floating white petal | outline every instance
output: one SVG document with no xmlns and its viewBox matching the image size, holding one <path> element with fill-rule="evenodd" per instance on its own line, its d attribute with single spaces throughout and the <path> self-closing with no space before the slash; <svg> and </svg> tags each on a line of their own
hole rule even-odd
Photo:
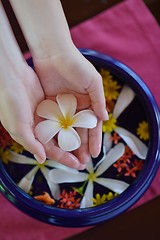
<svg viewBox="0 0 160 240">
<path fill-rule="evenodd" d="M 94 185 L 93 187 L 93 182 L 89 181 L 86 188 L 85 194 L 81 202 L 80 208 L 85 208 L 92 207 L 93 203 L 92 201 L 93 195 L 93 191 Z"/>
<path fill-rule="evenodd" d="M 95 182 L 115 192 L 119 194 L 120 194 L 124 191 L 129 187 L 129 184 L 125 182 L 118 180 L 107 178 L 96 178 Z"/>
<path fill-rule="evenodd" d="M 65 183 L 78 182 L 82 182 L 87 180 L 88 174 L 86 173 L 81 172 L 81 174 L 79 171 L 75 170 L 71 171 L 72 170 L 68 171 L 61 169 L 52 169 L 54 170 L 50 170 L 49 175 L 49 177 L 53 182 L 61 184 L 59 183 Z"/>
<path fill-rule="evenodd" d="M 114 163 L 124 154 L 125 148 L 124 144 L 122 143 L 118 143 L 120 144 L 115 145 L 115 147 L 110 150 L 106 156 L 104 161 L 101 163 L 97 169 L 96 174 L 96 176 L 100 176 L 103 173 Z"/>
<path fill-rule="evenodd" d="M 57 201 L 60 197 L 60 188 L 58 184 L 54 183 L 53 182 L 49 177 L 49 174 L 50 170 L 48 168 L 44 167 L 43 167 L 40 169 L 42 173 L 46 180 L 51 192 L 52 195 Z"/>
<path fill-rule="evenodd" d="M 39 166 L 36 166 L 28 172 L 20 181 L 18 184 L 18 186 L 22 189 L 27 193 L 28 193 L 30 189 L 33 182 L 35 176 L 39 168 Z"/>
<path fill-rule="evenodd" d="M 90 172 L 94 172 L 94 169 L 92 160 L 91 157 L 86 166 L 86 170 L 90 173 Z"/>
<path fill-rule="evenodd" d="M 103 144 L 105 148 L 106 153 L 111 149 L 112 145 L 111 137 L 111 133 L 109 132 L 105 132 L 103 140 Z"/>
<path fill-rule="evenodd" d="M 113 117 L 115 117 L 117 119 L 120 115 L 126 108 L 131 103 L 135 96 L 135 94 L 131 88 L 126 85 L 122 88 L 122 90 L 118 98 L 113 111 Z"/>
<path fill-rule="evenodd" d="M 61 184 L 63 183 L 88 182 L 87 185 L 84 195 L 82 199 L 80 208 L 84 208 L 91 207 L 93 203 L 92 201 L 93 195 L 94 182 L 95 182 L 111 190 L 120 194 L 121 193 L 128 188 L 129 184 L 118 180 L 106 178 L 99 178 L 98 176 L 108 169 L 113 163 L 123 155 L 125 148 L 123 143 L 119 143 L 112 149 L 109 152 L 104 160 L 99 164 L 97 164 L 94 168 L 93 165 L 92 159 L 87 163 L 86 170 L 89 172 L 80 172 L 77 170 L 69 168 L 68 169 L 56 169 L 50 170 L 49 175 L 50 181 L 53 181 L 53 183 Z M 95 177 L 92 181 L 92 177 L 93 173 Z M 97 168 L 96 172 L 94 169 L 96 169 Z"/>
<path fill-rule="evenodd" d="M 37 161 L 35 159 L 27 157 L 21 154 L 15 153 L 17 152 L 10 151 L 10 157 L 9 161 L 16 163 L 25 164 L 36 165 Z"/>
<path fill-rule="evenodd" d="M 133 134 L 125 129 L 121 128 L 122 127 L 117 127 L 115 130 L 123 140 L 127 143 L 128 147 L 132 150 L 132 152 L 140 158 L 143 159 L 145 159 L 147 155 L 148 149 L 146 145 L 137 137 Z"/>
</svg>

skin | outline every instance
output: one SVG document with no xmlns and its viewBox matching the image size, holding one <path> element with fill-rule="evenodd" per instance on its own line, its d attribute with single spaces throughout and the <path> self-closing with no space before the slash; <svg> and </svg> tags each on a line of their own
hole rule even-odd
<svg viewBox="0 0 160 240">
<path fill-rule="evenodd" d="M 23 31 L 32 55 L 35 68 L 35 72 L 25 62 L 11 30 L 7 19 L 3 10 L 2 5 L 0 5 L 0 21 L 2 21 L 2 28 L 0 32 L 0 53 L 2 57 L 0 61 L 1 74 L 0 79 L 0 119 L 3 125 L 10 134 L 14 140 L 21 144 L 29 151 L 34 154 L 37 160 L 41 163 L 45 161 L 46 156 L 68 166 L 79 169 L 84 169 L 86 164 L 89 159 L 90 153 L 94 158 L 99 154 L 101 147 L 102 121 L 107 119 L 107 115 L 103 90 L 102 80 L 100 75 L 91 63 L 87 61 L 77 49 L 72 41 L 66 19 L 61 4 L 59 0 L 12 0 L 11 3 Z M 35 137 L 34 128 L 39 120 L 35 114 L 36 107 L 44 98 L 54 99 L 58 93 L 72 93 L 77 97 L 78 103 L 78 110 L 90 108 L 94 111 L 98 119 L 97 127 L 91 130 L 77 129 L 83 143 L 79 149 L 71 153 L 65 152 L 58 147 L 56 140 L 52 140 L 46 145 L 41 144 Z"/>
</svg>

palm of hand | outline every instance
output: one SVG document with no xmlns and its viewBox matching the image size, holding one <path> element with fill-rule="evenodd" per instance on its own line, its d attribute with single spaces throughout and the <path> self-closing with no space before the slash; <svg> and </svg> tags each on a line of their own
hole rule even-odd
<svg viewBox="0 0 160 240">
<path fill-rule="evenodd" d="M 70 53 L 66 52 L 68 53 L 64 53 L 44 59 L 36 59 L 34 62 L 36 71 L 39 77 L 46 96 L 48 98 L 52 98 L 59 93 L 72 93 L 77 96 L 78 102 L 78 108 L 84 109 L 89 107 L 91 103 L 90 98 L 88 93 L 88 89 L 93 79 L 93 66 L 78 53 L 80 52 L 76 52 L 76 54 Z"/>
<path fill-rule="evenodd" d="M 76 109 L 80 110 L 87 109 L 91 107 L 91 101 L 88 90 L 92 84 L 92 80 L 97 77 L 99 80 L 99 76 L 92 65 L 81 56 L 78 52 L 75 56 L 71 53 L 64 53 L 61 55 L 57 55 L 49 58 L 43 59 L 38 59 L 34 60 L 35 68 L 38 75 L 40 79 L 44 92 L 47 98 L 55 100 L 56 95 L 59 93 L 72 93 L 76 96 L 78 104 Z M 89 159 L 90 153 L 95 156 L 99 152 L 101 143 L 101 126 L 102 122 L 99 121 L 97 128 L 92 130 L 81 129 L 77 129 L 82 141 L 81 147 L 77 150 L 73 152 L 73 156 L 77 157 L 82 164 L 85 164 Z M 57 156 L 58 161 L 70 166 L 71 163 L 68 164 L 65 160 L 59 157 L 59 156 L 68 153 L 62 153 L 62 151 L 57 147 L 57 143 L 52 141 L 52 145 L 50 142 L 47 147 L 46 145 L 47 156 L 51 158 Z M 96 136 L 97 142 L 95 139 Z"/>
</svg>

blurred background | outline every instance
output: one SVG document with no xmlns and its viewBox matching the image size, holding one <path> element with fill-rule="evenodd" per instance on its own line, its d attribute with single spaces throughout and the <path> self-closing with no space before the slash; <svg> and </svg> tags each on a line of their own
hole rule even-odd
<svg viewBox="0 0 160 240">
<path fill-rule="evenodd" d="M 121 2 L 123 2 L 123 0 L 61 0 L 62 5 L 64 9 L 69 26 L 72 27 L 85 20 L 96 15 L 97 14 Z M 16 18 L 13 12 L 10 4 L 8 0 L 2 0 L 2 3 L 8 16 L 11 25 L 19 45 L 23 53 L 28 51 L 28 47 L 22 33 Z M 158 22 L 160 23 L 160 0 L 143 0 L 153 14 Z"/>
</svg>

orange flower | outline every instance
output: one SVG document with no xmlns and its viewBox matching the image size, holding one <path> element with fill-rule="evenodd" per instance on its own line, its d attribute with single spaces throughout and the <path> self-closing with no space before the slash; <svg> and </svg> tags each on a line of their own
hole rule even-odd
<svg viewBox="0 0 160 240">
<path fill-rule="evenodd" d="M 130 148 L 126 145 L 125 148 L 124 158 L 131 158 L 134 154 Z"/>
<path fill-rule="evenodd" d="M 111 142 L 112 140 L 114 144 L 117 144 L 118 142 L 121 138 L 116 132 L 114 132 L 110 139 L 111 139 Z"/>
<path fill-rule="evenodd" d="M 74 191 L 66 192 L 66 190 L 63 190 L 60 197 L 61 198 L 60 200 L 60 204 L 57 206 L 60 208 L 62 208 L 75 209 L 80 207 L 80 202 L 81 198 L 77 198 L 77 193 L 74 189 Z"/>
<path fill-rule="evenodd" d="M 51 199 L 50 195 L 46 192 L 45 191 L 43 195 L 39 195 L 34 197 L 35 199 L 41 201 L 46 204 L 51 205 L 52 205 L 56 202 L 55 201 L 52 197 Z"/>
</svg>

